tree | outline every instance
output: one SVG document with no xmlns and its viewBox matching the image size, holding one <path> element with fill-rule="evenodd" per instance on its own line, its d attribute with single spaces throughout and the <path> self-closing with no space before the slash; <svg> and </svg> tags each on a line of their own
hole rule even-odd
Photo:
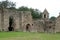
<svg viewBox="0 0 60 40">
<path fill-rule="evenodd" d="M 29 11 L 29 8 L 24 6 L 22 6 L 18 8 L 18 11 Z"/>
<path fill-rule="evenodd" d="M 55 21 L 56 19 L 56 17 L 52 16 L 50 19 L 50 20 Z"/>
<path fill-rule="evenodd" d="M 42 14 L 44 13 L 40 12 L 40 14 L 39 18 L 42 19 Z"/>
<path fill-rule="evenodd" d="M 8 3 L 8 8 L 12 9 L 16 9 L 15 6 L 16 6 L 15 3 L 11 2 Z"/>
<path fill-rule="evenodd" d="M 6 3 L 8 3 L 7 0 L 5 1 L 0 2 L 0 7 L 5 8 L 6 8 L 8 4 Z"/>
<path fill-rule="evenodd" d="M 15 8 L 16 5 L 14 4 L 16 3 L 10 2 L 7 0 L 5 1 L 1 1 L 0 4 L 0 8 Z"/>
<path fill-rule="evenodd" d="M 42 17 L 42 11 L 41 13 L 38 9 L 34 9 L 30 8 L 30 11 L 33 13 L 31 13 L 33 18 L 36 19 L 41 19 Z"/>
</svg>

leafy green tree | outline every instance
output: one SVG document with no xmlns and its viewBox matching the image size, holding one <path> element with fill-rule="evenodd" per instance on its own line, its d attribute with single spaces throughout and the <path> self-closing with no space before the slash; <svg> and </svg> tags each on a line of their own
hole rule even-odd
<svg viewBox="0 0 60 40">
<path fill-rule="evenodd" d="M 10 2 L 7 0 L 5 1 L 1 1 L 0 4 L 0 8 L 15 8 L 16 5 L 14 4 L 16 3 Z"/>
<path fill-rule="evenodd" d="M 9 4 L 8 7 L 8 8 L 12 9 L 16 9 L 15 6 L 16 6 L 15 3 L 11 2 L 7 3 Z"/>
<path fill-rule="evenodd" d="M 30 10 L 32 13 L 32 17 L 35 19 L 41 19 L 42 17 L 42 11 L 41 13 L 38 9 L 34 9 L 30 8 Z"/>
<path fill-rule="evenodd" d="M 29 11 L 29 8 L 24 6 L 22 6 L 18 8 L 18 11 Z"/>
<path fill-rule="evenodd" d="M 40 12 L 40 14 L 39 18 L 42 19 L 42 14 L 44 13 Z"/>
<path fill-rule="evenodd" d="M 34 19 L 38 19 L 40 15 L 39 14 L 36 9 L 32 9 L 31 7 L 30 11 L 32 12 L 32 16 Z"/>
<path fill-rule="evenodd" d="M 55 21 L 56 19 L 56 17 L 52 16 L 50 19 L 50 20 Z"/>
<path fill-rule="evenodd" d="M 5 1 L 0 2 L 0 7 L 5 8 L 6 8 L 8 4 L 6 3 L 8 3 L 7 0 Z"/>
</svg>

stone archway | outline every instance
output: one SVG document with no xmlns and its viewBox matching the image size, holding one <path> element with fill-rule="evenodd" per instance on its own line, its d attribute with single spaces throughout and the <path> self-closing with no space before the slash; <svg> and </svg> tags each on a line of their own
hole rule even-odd
<svg viewBox="0 0 60 40">
<path fill-rule="evenodd" d="M 30 32 L 30 28 L 31 26 L 32 25 L 28 24 L 26 26 L 26 31 Z"/>
<path fill-rule="evenodd" d="M 9 19 L 9 25 L 8 30 L 10 31 L 14 31 L 14 27 L 13 23 L 14 25 L 14 20 L 13 16 L 10 16 Z"/>
</svg>

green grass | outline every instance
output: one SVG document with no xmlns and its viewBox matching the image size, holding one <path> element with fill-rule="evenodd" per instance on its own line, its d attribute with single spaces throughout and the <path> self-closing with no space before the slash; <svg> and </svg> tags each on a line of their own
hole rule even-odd
<svg viewBox="0 0 60 40">
<path fill-rule="evenodd" d="M 53 34 L 51 33 L 40 33 L 28 32 L 0 32 L 0 40 L 60 40 L 60 33 Z"/>
</svg>

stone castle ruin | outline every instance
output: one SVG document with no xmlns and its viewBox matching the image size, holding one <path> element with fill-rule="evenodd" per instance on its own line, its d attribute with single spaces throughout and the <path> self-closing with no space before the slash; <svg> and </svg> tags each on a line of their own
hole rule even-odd
<svg viewBox="0 0 60 40">
<path fill-rule="evenodd" d="M 34 20 L 31 15 L 31 12 L 29 11 L 16 11 L 7 9 L 3 9 L 4 12 L 3 13 L 0 9 L 0 31 L 17 31 L 28 32 L 26 31 L 31 32 L 60 32 L 60 14 L 57 18 L 56 21 L 53 21 L 49 20 L 49 14 L 47 10 L 45 9 L 42 15 L 42 19 Z"/>
</svg>

